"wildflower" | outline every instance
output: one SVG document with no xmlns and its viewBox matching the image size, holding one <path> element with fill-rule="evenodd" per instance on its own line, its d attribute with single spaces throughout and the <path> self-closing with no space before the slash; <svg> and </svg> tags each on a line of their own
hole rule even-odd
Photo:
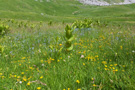
<svg viewBox="0 0 135 90">
<path fill-rule="evenodd" d="M 103 69 L 107 70 L 109 69 L 105 68 Z"/>
<path fill-rule="evenodd" d="M 83 56 L 82 54 L 80 58 L 84 58 L 84 54 Z"/>
<path fill-rule="evenodd" d="M 121 51 L 123 48 L 123 46 L 120 46 Z"/>
<path fill-rule="evenodd" d="M 54 62 L 54 59 L 50 59 L 53 60 Z"/>
<path fill-rule="evenodd" d="M 58 62 L 60 62 L 59 58 L 57 61 Z"/>
<path fill-rule="evenodd" d="M 16 77 L 16 75 L 13 76 Z"/>
<path fill-rule="evenodd" d="M 65 90 L 67 89 L 62 89 Z"/>
<path fill-rule="evenodd" d="M 1 73 L 0 73 L 1 76 L 3 74 Z"/>
<path fill-rule="evenodd" d="M 43 60 L 39 60 L 41 61 L 42 64 L 43 62 Z"/>
<path fill-rule="evenodd" d="M 94 85 L 93 83 L 93 87 L 96 87 L 95 83 Z"/>
<path fill-rule="evenodd" d="M 62 46 L 62 44 L 59 44 L 59 46 Z"/>
<path fill-rule="evenodd" d="M 39 48 L 38 52 L 41 53 L 41 50 Z"/>
<path fill-rule="evenodd" d="M 76 90 L 80 90 L 82 89 L 78 89 Z"/>
<path fill-rule="evenodd" d="M 85 65 L 85 63 L 82 64 Z"/>
<path fill-rule="evenodd" d="M 25 59 L 27 57 L 23 57 L 20 59 Z"/>
<path fill-rule="evenodd" d="M 23 78 L 23 81 L 27 81 L 27 79 L 25 78 Z"/>
<path fill-rule="evenodd" d="M 135 50 L 133 50 L 132 53 L 135 53 Z"/>
<path fill-rule="evenodd" d="M 103 64 L 107 64 L 107 62 L 106 61 L 102 61 Z"/>
<path fill-rule="evenodd" d="M 42 87 L 37 87 L 37 90 L 40 90 L 41 88 Z"/>
<path fill-rule="evenodd" d="M 23 81 L 19 81 L 20 85 L 22 82 Z"/>
<path fill-rule="evenodd" d="M 29 87 L 30 83 L 30 82 L 28 82 L 27 84 Z"/>
<path fill-rule="evenodd" d="M 100 56 L 97 55 L 94 57 L 98 58 Z"/>
<path fill-rule="evenodd" d="M 21 74 L 24 74 L 24 72 L 21 72 Z"/>
<path fill-rule="evenodd" d="M 41 65 L 44 66 L 44 64 Z"/>
<path fill-rule="evenodd" d="M 67 89 L 70 90 L 70 88 Z"/>
<path fill-rule="evenodd" d="M 44 77 L 42 76 L 39 78 L 42 79 Z"/>
<path fill-rule="evenodd" d="M 90 79 L 94 81 L 96 79 L 92 78 Z"/>
<path fill-rule="evenodd" d="M 78 80 L 75 81 L 79 84 L 81 82 Z"/>
<path fill-rule="evenodd" d="M 109 66 L 114 66 L 112 64 Z"/>
<path fill-rule="evenodd" d="M 77 52 L 80 53 L 82 52 Z"/>
<path fill-rule="evenodd" d="M 117 64 L 114 64 L 114 66 L 117 66 Z"/>
</svg>

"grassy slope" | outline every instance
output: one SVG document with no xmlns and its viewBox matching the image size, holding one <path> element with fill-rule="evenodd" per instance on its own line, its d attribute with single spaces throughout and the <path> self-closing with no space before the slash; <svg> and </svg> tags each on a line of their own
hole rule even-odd
<svg viewBox="0 0 135 90">
<path fill-rule="evenodd" d="M 0 69 L 0 90 L 35 90 L 39 87 L 41 87 L 41 90 L 70 90 L 88 90 L 97 90 L 103 88 L 103 90 L 135 90 L 135 75 L 134 77 L 135 70 L 135 66 L 134 62 L 135 54 L 134 52 L 135 48 L 134 26 L 132 27 L 125 24 L 114 26 L 113 24 L 109 26 L 105 27 L 104 26 L 98 27 L 93 27 L 97 29 L 91 29 L 85 32 L 83 31 L 77 31 L 74 34 L 76 37 L 73 42 L 74 46 L 74 50 L 68 54 L 64 54 L 63 50 L 59 58 L 56 51 L 54 50 L 59 49 L 65 45 L 65 40 L 64 36 L 65 34 L 64 30 L 65 24 L 57 23 L 49 25 L 45 22 L 41 23 L 37 22 L 22 21 L 16 20 L 14 22 L 7 20 L 1 20 L 0 23 L 5 24 L 10 26 L 10 33 L 4 37 L 0 38 L 0 45 L 4 47 L 4 52 L 0 56 L 0 62 L 1 60 Z M 63 21 L 61 20 L 71 21 L 84 17 L 99 18 L 114 21 L 130 21 L 134 22 L 134 5 L 114 6 L 105 7 L 89 6 L 84 6 L 75 2 L 68 1 L 52 2 L 47 4 L 45 3 L 36 2 L 31 0 L 25 0 L 21 1 L 17 0 L 13 2 L 14 1 L 1 0 L 0 15 L 1 18 L 27 19 L 36 21 L 41 20 L 47 20 Z M 46 13 L 45 16 L 41 16 L 41 13 Z M 81 58 L 81 55 L 84 55 L 84 58 Z M 58 36 L 58 43 L 56 40 Z M 53 49 L 50 48 L 52 45 Z M 47 84 L 47 86 L 42 84 Z M 30 26 L 34 26 L 33 28 Z M 37 81 L 41 81 L 40 83 Z M 54 60 L 52 59 L 57 58 Z M 59 45 L 62 44 L 62 46 Z"/>
<path fill-rule="evenodd" d="M 20 19 L 42 21 L 40 20 L 45 21 L 51 20 L 58 21 L 66 20 L 64 21 L 73 21 L 80 18 L 81 19 L 86 17 L 86 18 L 90 17 L 91 18 L 103 18 L 108 20 L 117 21 L 129 21 L 130 18 L 130 21 L 134 21 L 135 17 L 134 18 L 135 13 L 134 8 L 135 10 L 134 4 L 130 5 L 114 6 L 101 6 L 103 7 L 97 6 L 86 6 L 81 4 L 76 1 L 67 0 L 61 1 L 63 0 L 57 0 L 49 2 L 44 1 L 42 2 L 37 1 L 33 0 L 24 0 L 22 1 L 18 0 L 14 0 L 14 2 L 10 0 L 3 0 L 5 1 L 0 0 L 1 4 L 0 2 L 0 18 L 9 18 Z M 45 15 L 41 15 L 42 12 Z"/>
</svg>

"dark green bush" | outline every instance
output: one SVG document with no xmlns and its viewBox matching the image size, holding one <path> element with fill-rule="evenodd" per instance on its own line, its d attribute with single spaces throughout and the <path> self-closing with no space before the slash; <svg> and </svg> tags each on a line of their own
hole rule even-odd
<svg viewBox="0 0 135 90">
<path fill-rule="evenodd" d="M 0 27 L 0 36 L 2 36 L 8 33 L 9 29 L 9 27 L 10 26 L 6 25 L 1 24 Z"/>
</svg>

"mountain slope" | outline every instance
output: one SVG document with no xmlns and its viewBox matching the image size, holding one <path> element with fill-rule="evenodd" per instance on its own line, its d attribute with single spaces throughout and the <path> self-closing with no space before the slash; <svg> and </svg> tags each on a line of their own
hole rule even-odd
<svg viewBox="0 0 135 90">
<path fill-rule="evenodd" d="M 84 5 L 75 0 L 38 0 L 13 0 L 15 1 L 9 0 L 0 0 L 0 18 L 8 18 L 19 19 L 28 20 L 45 21 L 51 21 L 49 20 L 58 21 L 63 21 L 63 20 L 67 22 L 85 18 L 103 18 L 109 20 L 117 21 L 131 20 L 135 20 L 135 13 L 134 8 L 135 10 L 134 4 L 128 5 L 120 5 L 114 6 L 116 5 L 110 6 L 96 6 Z"/>
</svg>

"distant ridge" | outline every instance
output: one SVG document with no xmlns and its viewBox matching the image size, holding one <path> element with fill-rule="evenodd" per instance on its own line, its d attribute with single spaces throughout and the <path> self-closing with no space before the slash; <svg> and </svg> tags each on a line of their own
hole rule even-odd
<svg viewBox="0 0 135 90">
<path fill-rule="evenodd" d="M 131 4 L 135 3 L 135 0 L 126 0 L 118 2 L 117 0 L 117 2 L 114 0 L 109 1 L 105 0 L 80 0 L 78 1 L 84 4 L 92 5 L 103 6 L 116 5 L 130 4 Z"/>
</svg>

